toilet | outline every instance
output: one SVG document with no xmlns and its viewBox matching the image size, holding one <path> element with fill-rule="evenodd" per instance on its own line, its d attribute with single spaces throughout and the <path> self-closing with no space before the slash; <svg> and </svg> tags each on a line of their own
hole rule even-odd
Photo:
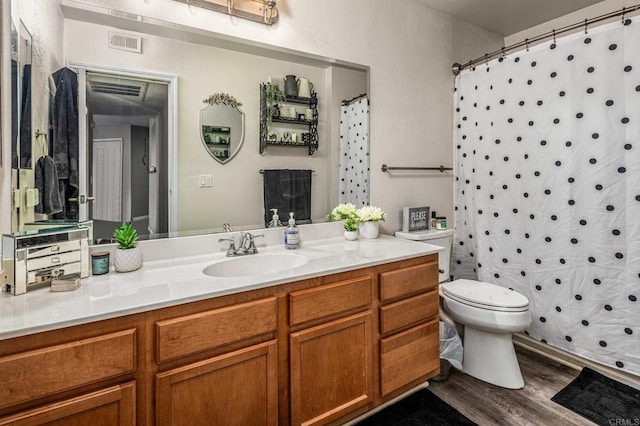
<svg viewBox="0 0 640 426">
<path fill-rule="evenodd" d="M 444 247 L 446 251 L 439 253 L 440 284 L 440 294 L 443 308 L 446 314 L 457 323 L 464 326 L 464 345 L 463 372 L 486 382 L 509 389 L 521 389 L 524 383 L 512 341 L 512 334 L 524 331 L 531 321 L 528 298 L 520 293 L 489 283 L 464 279 L 448 282 L 450 261 L 453 239 L 453 230 L 429 230 L 411 233 L 396 232 L 396 237 L 418 241 Z"/>
</svg>

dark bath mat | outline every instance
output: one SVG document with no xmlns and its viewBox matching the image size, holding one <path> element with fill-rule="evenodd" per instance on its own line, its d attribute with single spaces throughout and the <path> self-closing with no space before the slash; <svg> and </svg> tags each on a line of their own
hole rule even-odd
<svg viewBox="0 0 640 426">
<path fill-rule="evenodd" d="M 358 423 L 358 426 L 424 426 L 435 425 L 440 426 L 477 425 L 467 418 L 454 408 L 450 406 L 427 389 L 423 389 L 415 393 L 371 416 Z"/>
<path fill-rule="evenodd" d="M 567 408 L 598 424 L 607 426 L 621 424 L 638 424 L 640 417 L 640 391 L 603 375 L 595 371 L 585 367 L 578 377 L 553 397 L 553 401 Z"/>
</svg>

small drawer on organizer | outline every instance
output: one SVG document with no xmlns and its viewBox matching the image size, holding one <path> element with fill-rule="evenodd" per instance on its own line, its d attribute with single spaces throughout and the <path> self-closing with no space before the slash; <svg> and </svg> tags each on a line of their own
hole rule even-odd
<svg viewBox="0 0 640 426">
<path fill-rule="evenodd" d="M 80 262 L 83 254 L 79 251 L 71 251 L 73 252 L 68 252 L 29 259 L 27 263 L 27 271 L 33 271 L 39 269 L 54 267 L 65 264 L 75 262 Z"/>
<path fill-rule="evenodd" d="M 369 306 L 372 301 L 372 288 L 370 276 L 365 276 L 318 287 L 293 292 L 289 294 L 290 305 L 290 322 L 292 326 L 350 311 Z"/>
<path fill-rule="evenodd" d="M 121 331 L 11 355 L 0 358 L 0 375 L 2 384 L 0 388 L 0 408 L 74 388 L 125 374 L 132 373 L 136 370 L 136 328 Z"/>
<path fill-rule="evenodd" d="M 379 274 L 380 296 L 381 301 L 384 302 L 431 290 L 436 288 L 438 284 L 438 264 L 437 259 L 428 263 L 398 269 L 393 271 L 383 272 Z"/>
<path fill-rule="evenodd" d="M 411 326 L 439 316 L 439 307 L 438 292 L 434 290 L 424 294 L 419 295 L 380 307 L 380 333 L 385 334 Z"/>
<path fill-rule="evenodd" d="M 29 259 L 72 251 L 76 251 L 81 249 L 81 240 L 73 240 L 69 241 L 65 241 L 53 243 L 49 245 L 37 246 L 27 249 L 27 258 Z"/>
<path fill-rule="evenodd" d="M 277 328 L 277 306 L 275 296 L 249 302 L 156 322 L 157 348 L 157 359 L 159 363 L 226 345 L 265 334 L 274 332 Z"/>
</svg>

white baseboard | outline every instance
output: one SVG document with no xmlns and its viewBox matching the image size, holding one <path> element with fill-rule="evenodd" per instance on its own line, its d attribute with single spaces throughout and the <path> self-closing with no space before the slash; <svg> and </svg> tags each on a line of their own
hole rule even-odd
<svg viewBox="0 0 640 426">
<path fill-rule="evenodd" d="M 604 375 L 635 388 L 640 390 L 640 376 L 639 376 L 619 370 L 594 362 L 563 350 L 541 342 L 523 334 L 513 334 L 513 341 L 515 345 L 524 348 L 580 371 L 584 367 L 588 367 Z"/>
</svg>

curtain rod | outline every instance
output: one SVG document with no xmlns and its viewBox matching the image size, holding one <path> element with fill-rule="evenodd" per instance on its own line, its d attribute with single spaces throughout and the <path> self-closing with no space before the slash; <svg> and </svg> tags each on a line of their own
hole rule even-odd
<svg viewBox="0 0 640 426">
<path fill-rule="evenodd" d="M 360 99 L 358 98 L 366 97 L 368 93 L 364 93 L 356 96 L 348 100 L 342 100 L 342 102 L 341 102 L 343 106 L 347 105 L 354 101 Z"/>
<path fill-rule="evenodd" d="M 624 24 L 624 17 L 626 13 L 631 13 L 640 9 L 640 3 L 630 7 L 623 7 L 622 9 L 579 22 L 557 29 L 542 34 L 532 38 L 528 38 L 524 40 L 505 47 L 472 60 L 464 64 L 454 63 L 452 66 L 452 71 L 454 75 L 458 75 L 463 70 L 467 68 L 473 67 L 480 62 L 485 62 L 498 56 L 506 55 L 506 52 L 524 47 L 528 48 L 532 44 L 550 38 L 554 38 L 559 35 L 582 27 L 586 30 L 589 25 L 595 23 L 603 21 L 621 15 Z"/>
</svg>

